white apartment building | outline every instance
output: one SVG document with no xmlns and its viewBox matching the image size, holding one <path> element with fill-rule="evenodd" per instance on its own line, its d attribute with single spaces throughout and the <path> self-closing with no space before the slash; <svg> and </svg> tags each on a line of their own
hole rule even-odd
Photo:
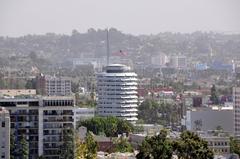
<svg viewBox="0 0 240 159">
<path fill-rule="evenodd" d="M 45 76 L 46 83 L 45 87 L 46 91 L 46 95 L 51 96 L 67 96 L 71 95 L 71 80 L 66 78 L 53 76 Z"/>
<path fill-rule="evenodd" d="M 17 148 L 20 143 L 20 139 L 23 134 L 29 145 L 29 159 L 35 159 L 42 155 L 47 159 L 59 159 L 60 157 L 61 147 L 63 143 L 62 134 L 63 130 L 67 129 L 74 128 L 74 98 L 70 96 L 63 96 L 33 97 L 26 98 L 0 98 L 0 106 L 5 107 L 9 111 L 11 120 L 11 131 L 14 135 L 14 141 L 17 146 Z"/>
<path fill-rule="evenodd" d="M 0 107 L 0 158 L 3 159 L 10 159 L 10 117 L 9 113 L 4 107 Z"/>
<path fill-rule="evenodd" d="M 97 74 L 97 99 L 98 97 L 97 104 L 97 114 L 101 116 L 115 116 L 131 122 L 135 123 L 137 119 L 138 111 L 137 106 L 138 108 L 137 84 L 138 86 L 137 79 L 137 74 L 131 71 L 130 67 L 124 65 L 116 64 L 111 64 L 105 68 L 105 71 Z"/>
<path fill-rule="evenodd" d="M 234 112 L 234 135 L 238 137 L 240 137 L 240 87 L 234 87 L 233 90 L 233 96 Z"/>
</svg>

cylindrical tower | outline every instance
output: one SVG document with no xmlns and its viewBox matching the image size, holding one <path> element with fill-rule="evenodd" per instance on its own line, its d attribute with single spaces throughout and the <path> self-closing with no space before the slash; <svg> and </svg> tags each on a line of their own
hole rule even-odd
<svg viewBox="0 0 240 159">
<path fill-rule="evenodd" d="M 116 64 L 112 64 L 106 67 L 104 72 L 97 74 L 97 93 L 98 97 L 97 106 L 97 114 L 100 116 L 115 116 L 123 119 L 128 121 L 132 123 L 135 123 L 137 119 L 138 96 L 137 95 L 137 74 L 133 72 L 131 72 L 130 67 L 124 65 Z"/>
</svg>

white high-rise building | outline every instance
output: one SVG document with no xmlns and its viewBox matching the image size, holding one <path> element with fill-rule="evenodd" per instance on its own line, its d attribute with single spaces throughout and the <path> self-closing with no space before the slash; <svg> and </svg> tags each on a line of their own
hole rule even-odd
<svg viewBox="0 0 240 159">
<path fill-rule="evenodd" d="M 233 95 L 234 111 L 234 132 L 235 136 L 240 137 L 240 87 L 234 87 L 233 90 Z"/>
<path fill-rule="evenodd" d="M 1 159 L 9 159 L 10 157 L 10 117 L 9 113 L 4 107 L 0 107 L 0 151 Z"/>
<path fill-rule="evenodd" d="M 104 72 L 97 74 L 97 92 L 98 96 L 97 107 L 97 114 L 101 116 L 115 116 L 128 121 L 135 123 L 137 119 L 138 111 L 137 106 L 138 108 L 137 83 L 137 74 L 131 71 L 130 67 L 124 65 L 116 64 L 112 64 L 106 67 Z"/>
</svg>

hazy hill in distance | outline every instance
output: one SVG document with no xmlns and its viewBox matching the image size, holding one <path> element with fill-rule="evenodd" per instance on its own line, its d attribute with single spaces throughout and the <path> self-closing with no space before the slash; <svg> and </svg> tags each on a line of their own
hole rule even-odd
<svg viewBox="0 0 240 159">
<path fill-rule="evenodd" d="M 196 32 L 187 34 L 166 32 L 155 35 L 140 35 L 136 36 L 124 33 L 114 28 L 109 28 L 110 49 L 112 53 L 122 50 L 128 53 L 129 58 L 135 60 L 142 59 L 146 56 L 150 56 L 162 52 L 170 55 L 179 53 L 191 56 L 199 56 L 210 53 L 210 50 L 213 50 L 214 55 L 223 58 L 227 57 L 228 58 L 235 57 L 240 57 L 240 34 L 223 34 L 211 32 Z M 28 56 L 31 52 L 35 52 L 40 57 L 44 59 L 51 59 L 53 63 L 57 61 L 59 62 L 63 61 L 67 58 L 74 57 L 104 57 L 106 54 L 106 30 L 97 29 L 97 30 L 91 28 L 85 33 L 80 33 L 76 30 L 73 30 L 71 35 L 61 35 L 52 33 L 48 33 L 44 35 L 28 35 L 21 37 L 14 38 L 10 37 L 0 37 L 0 59 L 8 59 L 12 57 L 16 57 L 21 56 L 21 57 Z"/>
</svg>

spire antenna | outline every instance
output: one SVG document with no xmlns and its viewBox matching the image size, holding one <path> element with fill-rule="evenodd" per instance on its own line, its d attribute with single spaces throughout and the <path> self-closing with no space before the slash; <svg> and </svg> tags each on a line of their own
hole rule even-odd
<svg viewBox="0 0 240 159">
<path fill-rule="evenodd" d="M 107 44 L 106 42 L 107 48 L 107 65 L 109 65 L 110 49 L 109 46 L 109 31 L 107 27 Z"/>
</svg>

